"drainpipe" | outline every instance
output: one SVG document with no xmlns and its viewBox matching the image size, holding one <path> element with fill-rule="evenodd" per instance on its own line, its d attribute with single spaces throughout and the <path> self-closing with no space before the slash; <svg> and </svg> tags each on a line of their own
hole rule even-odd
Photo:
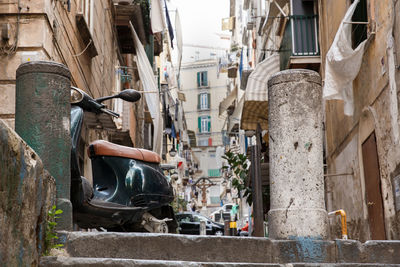
<svg viewBox="0 0 400 267">
<path fill-rule="evenodd" d="M 347 240 L 348 238 L 347 231 L 346 214 L 344 210 L 342 209 L 339 210 L 333 211 L 328 213 L 329 216 L 336 215 L 340 215 L 341 217 L 342 237 L 342 239 Z"/>
</svg>

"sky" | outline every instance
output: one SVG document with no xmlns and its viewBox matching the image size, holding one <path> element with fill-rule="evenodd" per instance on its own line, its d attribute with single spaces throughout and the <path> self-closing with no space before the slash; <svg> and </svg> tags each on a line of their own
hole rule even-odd
<svg viewBox="0 0 400 267">
<path fill-rule="evenodd" d="M 228 18 L 230 1 L 228 0 L 168 0 L 167 4 L 171 19 L 171 23 L 175 28 L 175 10 L 178 10 L 181 22 L 184 48 L 183 46 L 183 62 L 193 61 L 196 59 L 203 59 L 211 57 L 212 50 L 190 46 L 187 45 L 218 47 L 229 48 L 230 41 L 226 40 L 221 40 L 220 35 L 230 35 L 230 31 L 222 31 L 221 22 L 222 24 L 222 18 Z M 222 50 L 217 51 L 222 52 Z"/>
</svg>

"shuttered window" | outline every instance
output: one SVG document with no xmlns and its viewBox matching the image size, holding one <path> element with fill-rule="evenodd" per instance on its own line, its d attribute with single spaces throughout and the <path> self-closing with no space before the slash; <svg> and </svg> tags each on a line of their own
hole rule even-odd
<svg viewBox="0 0 400 267">
<path fill-rule="evenodd" d="M 204 87 L 208 86 L 208 84 L 207 71 L 201 71 L 203 72 L 198 72 L 197 75 L 197 86 L 200 87 Z"/>
<path fill-rule="evenodd" d="M 209 116 L 201 116 L 199 117 L 198 118 L 198 124 L 199 132 L 202 133 L 207 133 L 211 131 L 211 117 Z"/>
<path fill-rule="evenodd" d="M 198 95 L 198 109 L 202 110 L 209 109 L 210 109 L 210 94 L 208 93 L 202 93 Z"/>
</svg>

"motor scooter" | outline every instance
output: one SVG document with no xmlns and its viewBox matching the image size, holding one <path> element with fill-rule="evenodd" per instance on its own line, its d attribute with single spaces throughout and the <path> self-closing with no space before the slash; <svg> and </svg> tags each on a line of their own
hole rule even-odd
<svg viewBox="0 0 400 267">
<path fill-rule="evenodd" d="M 116 95 L 94 99 L 78 88 L 71 86 L 71 139 L 72 143 L 71 156 L 71 200 L 73 207 L 73 213 L 74 221 L 80 228 L 99 229 L 110 231 L 154 232 L 159 233 L 176 233 L 178 226 L 173 210 L 170 204 L 174 200 L 173 188 L 162 172 L 160 165 L 161 160 L 158 154 L 148 150 L 123 146 L 100 140 L 95 141 L 88 146 L 88 154 L 91 160 L 93 184 L 81 175 L 77 150 L 81 136 L 81 131 L 85 112 L 92 112 L 96 114 L 104 113 L 117 118 L 118 114 L 106 108 L 102 102 L 107 99 L 116 98 L 131 102 L 137 102 L 142 96 L 137 90 L 127 89 Z"/>
</svg>

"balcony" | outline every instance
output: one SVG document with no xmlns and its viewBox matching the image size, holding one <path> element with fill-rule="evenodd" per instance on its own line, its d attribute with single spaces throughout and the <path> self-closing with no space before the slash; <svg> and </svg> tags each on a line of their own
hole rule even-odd
<svg viewBox="0 0 400 267">
<path fill-rule="evenodd" d="M 146 33 L 147 29 L 146 27 L 149 23 L 148 19 L 146 19 L 147 14 L 142 13 L 143 8 L 139 2 L 140 1 L 128 0 L 113 0 L 113 4 L 114 8 L 113 12 L 115 20 L 115 24 L 117 32 L 118 40 L 119 47 L 122 54 L 135 54 L 134 43 L 132 37 L 131 31 L 129 27 L 129 22 L 131 21 L 140 40 L 144 44 L 148 43 L 147 35 Z"/>
<path fill-rule="evenodd" d="M 289 17 L 290 21 L 287 23 L 280 49 L 281 53 L 280 54 L 281 70 L 285 69 L 302 68 L 319 71 L 321 59 L 320 58 L 320 54 L 318 38 L 318 15 L 293 15 Z"/>
</svg>

